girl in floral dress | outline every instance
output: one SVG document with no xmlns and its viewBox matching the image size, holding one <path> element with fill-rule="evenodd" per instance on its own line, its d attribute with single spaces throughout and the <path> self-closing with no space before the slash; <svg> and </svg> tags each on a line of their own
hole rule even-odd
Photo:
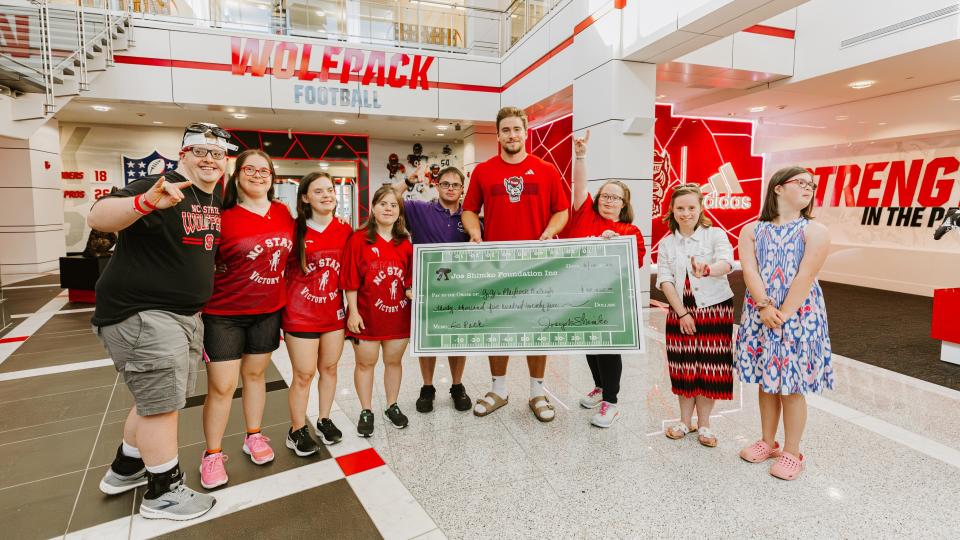
<svg viewBox="0 0 960 540">
<path fill-rule="evenodd" d="M 817 186 L 808 170 L 800 167 L 787 167 L 776 172 L 769 183 L 759 221 L 745 226 L 741 232 L 739 246 L 744 279 L 747 288 L 740 328 L 737 336 L 735 364 L 742 382 L 759 384 L 759 404 L 763 438 L 740 451 L 741 458 L 752 463 L 759 463 L 771 458 L 777 458 L 769 471 L 771 475 L 786 480 L 795 479 L 805 467 L 805 459 L 799 448 L 807 416 L 806 394 L 833 388 L 834 378 L 830 361 L 831 349 L 823 294 L 816 277 L 828 254 L 830 239 L 826 227 L 810 220 Z M 782 449 L 775 439 L 782 413 L 784 429 L 784 445 Z"/>
</svg>

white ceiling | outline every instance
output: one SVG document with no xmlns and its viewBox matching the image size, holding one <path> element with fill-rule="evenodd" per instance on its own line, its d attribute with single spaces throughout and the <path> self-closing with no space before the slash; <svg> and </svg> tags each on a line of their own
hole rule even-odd
<svg viewBox="0 0 960 540">
<path fill-rule="evenodd" d="M 214 106 L 184 107 L 176 104 L 150 103 L 114 102 L 104 100 L 93 100 L 79 97 L 72 100 L 54 116 L 61 122 L 88 124 L 136 125 L 148 127 L 159 125 L 177 127 L 198 121 L 208 121 L 230 129 L 273 130 L 291 130 L 301 132 L 364 134 L 375 138 L 403 140 L 421 138 L 431 140 L 460 140 L 476 123 L 458 121 L 454 119 L 440 121 L 418 118 L 396 117 L 372 117 L 322 112 L 282 111 Z M 94 109 L 95 104 L 111 107 L 110 111 L 102 112 Z M 232 116 L 236 113 L 248 114 L 245 119 L 237 119 Z M 333 122 L 334 118 L 346 120 L 346 124 L 338 125 Z M 448 125 L 447 131 L 437 130 L 438 125 Z M 462 129 L 455 129 L 458 123 Z"/>
<path fill-rule="evenodd" d="M 841 105 L 939 85 L 960 80 L 960 42 L 954 41 L 813 78 L 797 81 L 789 78 L 753 86 L 745 89 L 727 89 L 719 85 L 717 90 L 705 90 L 672 81 L 658 81 L 658 93 L 667 95 L 661 100 L 675 103 L 677 111 L 685 114 L 720 117 L 733 116 L 739 118 L 768 120 L 789 116 L 799 123 L 809 123 L 815 121 L 818 115 L 816 111 Z M 850 82 L 869 79 L 877 82 L 872 87 L 858 90 L 847 87 Z M 754 113 L 748 109 L 761 106 L 766 107 L 765 111 Z M 798 118 L 798 113 L 809 113 Z"/>
</svg>

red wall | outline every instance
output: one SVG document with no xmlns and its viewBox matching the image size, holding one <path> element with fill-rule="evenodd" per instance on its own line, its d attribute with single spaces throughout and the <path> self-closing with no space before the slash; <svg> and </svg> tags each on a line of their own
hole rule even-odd
<svg viewBox="0 0 960 540">
<path fill-rule="evenodd" d="M 761 189 L 763 169 L 763 157 L 752 154 L 753 138 L 753 126 L 752 122 L 673 116 L 671 105 L 657 105 L 655 126 L 654 189 L 652 239 L 653 248 L 652 257 L 656 261 L 657 245 L 670 230 L 660 217 L 669 209 L 669 196 L 675 186 L 684 182 L 710 185 L 709 178 L 718 173 L 722 165 L 730 163 L 743 193 L 727 193 L 714 198 L 716 205 L 749 204 L 749 208 L 728 209 L 710 208 L 704 210 L 714 225 L 726 231 L 733 247 L 737 249 L 739 232 L 745 224 L 755 220 L 759 215 L 761 204 Z M 682 168 L 682 156 L 684 146 L 687 153 L 685 177 Z"/>
</svg>

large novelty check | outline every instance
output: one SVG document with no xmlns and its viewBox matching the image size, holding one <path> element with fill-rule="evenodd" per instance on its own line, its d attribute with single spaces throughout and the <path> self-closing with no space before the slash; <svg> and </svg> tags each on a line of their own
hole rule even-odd
<svg viewBox="0 0 960 540">
<path fill-rule="evenodd" d="M 628 237 L 605 240 L 599 238 L 541 241 L 438 244 L 415 245 L 414 254 L 414 291 L 412 335 L 412 351 L 415 356 L 482 354 L 502 355 L 529 354 L 641 352 L 643 348 L 642 317 L 638 303 L 636 240 Z"/>
</svg>

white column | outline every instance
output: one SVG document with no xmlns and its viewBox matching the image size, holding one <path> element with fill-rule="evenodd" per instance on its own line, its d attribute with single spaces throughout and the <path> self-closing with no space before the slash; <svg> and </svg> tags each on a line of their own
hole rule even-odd
<svg viewBox="0 0 960 540">
<path fill-rule="evenodd" d="M 0 174 L 0 273 L 7 274 L 35 273 L 56 270 L 59 266 L 59 257 L 65 254 L 63 218 L 63 198 L 60 180 L 61 165 L 58 122 L 51 120 L 27 139 L 0 138 L 0 163 L 5 164 Z"/>
<path fill-rule="evenodd" d="M 589 191 L 595 195 L 602 183 L 611 179 L 621 180 L 630 188 L 635 224 L 643 233 L 648 252 L 650 248 L 651 224 L 653 151 L 654 147 L 653 123 L 655 115 L 656 65 L 619 60 L 609 60 L 598 67 L 576 78 L 573 91 L 574 135 L 581 138 L 589 128 L 590 140 L 586 163 L 589 182 Z M 641 276 L 642 307 L 649 305 L 649 257 L 646 258 Z"/>
<path fill-rule="evenodd" d="M 474 125 L 468 134 L 464 136 L 463 158 L 464 172 L 469 177 L 476 165 L 491 158 L 499 152 L 499 146 L 496 138 L 495 127 L 491 126 L 479 127 Z"/>
</svg>

